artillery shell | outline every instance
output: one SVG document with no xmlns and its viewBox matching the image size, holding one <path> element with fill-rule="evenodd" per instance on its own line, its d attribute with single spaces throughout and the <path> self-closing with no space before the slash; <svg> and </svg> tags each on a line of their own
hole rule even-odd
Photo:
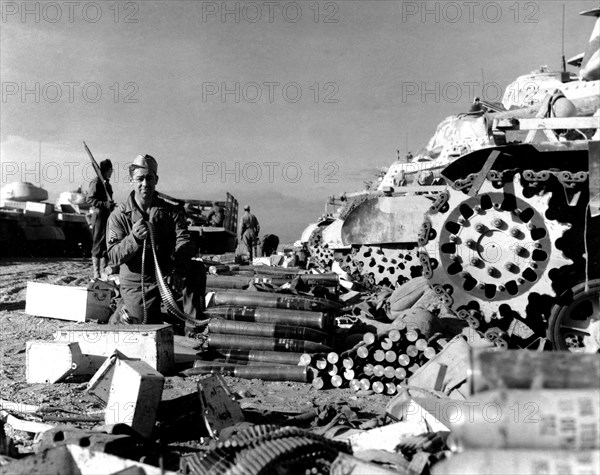
<svg viewBox="0 0 600 475">
<path fill-rule="evenodd" d="M 376 336 L 372 333 L 368 332 L 363 335 L 363 341 L 366 345 L 370 345 L 374 343 L 376 340 Z"/>
<path fill-rule="evenodd" d="M 253 265 L 243 266 L 243 270 L 251 270 L 257 274 L 274 275 L 289 275 L 293 276 L 298 275 L 302 270 L 298 267 L 279 267 L 275 266 Z"/>
<path fill-rule="evenodd" d="M 419 333 L 415 330 L 407 330 L 405 334 L 405 338 L 407 341 L 414 342 L 419 338 Z"/>
<path fill-rule="evenodd" d="M 430 360 L 434 358 L 436 355 L 436 350 L 432 347 L 428 347 L 423 350 L 423 354 L 425 357 L 425 358 Z"/>
<path fill-rule="evenodd" d="M 409 357 L 413 358 L 417 356 L 419 352 L 416 346 L 414 345 L 408 345 L 406 349 L 406 353 Z"/>
<path fill-rule="evenodd" d="M 366 378 L 361 378 L 360 381 L 360 389 L 363 390 L 369 390 L 369 389 L 371 385 L 370 380 Z"/>
<path fill-rule="evenodd" d="M 320 343 L 324 343 L 327 339 L 327 334 L 323 332 L 309 328 L 297 326 L 284 325 L 276 323 L 263 323 L 232 321 L 218 318 L 209 319 L 208 328 L 209 333 L 216 333 L 266 337 L 287 338 L 312 341 Z"/>
<path fill-rule="evenodd" d="M 472 393 L 504 387 L 508 388 L 523 389 L 530 388 L 535 381 L 536 387 L 558 389 L 600 388 L 600 358 L 594 354 L 573 353 L 567 352 L 533 352 L 526 350 L 508 350 L 500 352 L 482 351 L 471 351 L 470 366 L 468 373 Z"/>
<path fill-rule="evenodd" d="M 354 360 L 351 358 L 347 357 L 342 360 L 342 364 L 344 367 L 345 368 L 350 369 L 354 367 Z"/>
<path fill-rule="evenodd" d="M 207 345 L 209 349 L 228 349 L 233 348 L 245 350 L 258 350 L 279 351 L 317 353 L 323 353 L 331 349 L 319 343 L 301 340 L 277 338 L 251 337 L 245 337 L 240 335 L 218 334 L 209 334 L 207 340 Z"/>
<path fill-rule="evenodd" d="M 214 275 L 208 274 L 206 277 L 206 287 L 213 289 L 243 289 L 247 288 L 252 279 L 246 277 L 240 276 L 236 276 Z"/>
<path fill-rule="evenodd" d="M 324 388 L 324 382 L 323 378 L 319 377 L 315 377 L 312 382 L 312 385 L 315 389 L 320 390 Z"/>
<path fill-rule="evenodd" d="M 310 354 L 306 353 L 305 353 L 301 355 L 299 363 L 301 365 L 306 366 L 310 365 L 310 364 L 312 360 L 312 356 Z"/>
<path fill-rule="evenodd" d="M 367 376 L 372 376 L 373 374 L 374 369 L 374 365 L 370 364 L 366 364 L 363 369 L 364 374 Z"/>
<path fill-rule="evenodd" d="M 394 362 L 397 360 L 397 356 L 396 352 L 390 350 L 385 352 L 385 361 L 389 362 L 390 363 Z"/>
<path fill-rule="evenodd" d="M 184 374 L 188 376 L 218 373 L 246 379 L 260 379 L 272 381 L 288 381 L 309 382 L 309 373 L 306 367 L 302 366 L 261 366 L 257 365 L 249 366 L 221 363 L 213 363 L 205 362 L 208 364 L 198 367 L 191 368 L 182 372 Z"/>
<path fill-rule="evenodd" d="M 396 342 L 400 340 L 401 338 L 401 334 L 399 330 L 395 329 L 391 330 L 390 330 L 388 334 L 388 338 L 393 342 Z"/>
<path fill-rule="evenodd" d="M 407 371 L 403 368 L 397 367 L 399 368 L 395 368 L 395 378 L 398 380 L 402 380 L 406 379 L 407 373 Z"/>
<path fill-rule="evenodd" d="M 357 356 L 362 359 L 364 359 L 368 358 L 369 354 L 369 352 L 368 348 L 364 347 L 359 347 L 357 350 Z"/>
<path fill-rule="evenodd" d="M 282 285 L 296 278 L 309 285 L 318 285 L 332 287 L 339 285 L 339 276 L 336 274 L 293 274 L 289 273 L 285 274 L 259 275 L 264 273 L 259 271 L 253 281 L 256 283 L 266 283 L 274 285 Z"/>
<path fill-rule="evenodd" d="M 338 274 L 334 273 L 327 273 L 323 274 L 300 274 L 299 276 L 300 280 L 306 283 L 311 284 L 317 283 L 321 285 L 338 285 L 340 281 Z"/>
<path fill-rule="evenodd" d="M 327 371 L 327 374 L 331 376 L 337 375 L 339 371 L 338 367 L 334 365 L 329 365 L 326 371 Z"/>
<path fill-rule="evenodd" d="M 408 366 L 410 363 L 410 358 L 408 355 L 404 354 L 400 354 L 398 357 L 398 363 L 402 366 Z"/>
<path fill-rule="evenodd" d="M 224 348 L 217 351 L 224 359 L 229 360 L 257 362 L 261 362 L 278 363 L 282 365 L 298 365 L 305 366 L 301 361 L 303 354 L 290 352 L 269 351 L 249 350 L 243 350 Z"/>
<path fill-rule="evenodd" d="M 372 383 L 372 388 L 375 393 L 379 394 L 383 393 L 384 389 L 384 384 L 380 381 L 376 381 Z"/>
<path fill-rule="evenodd" d="M 350 389 L 351 389 L 356 392 L 357 391 L 361 389 L 361 384 L 359 380 L 358 379 L 354 379 L 350 381 L 349 385 Z"/>
<path fill-rule="evenodd" d="M 285 325 L 307 327 L 315 329 L 328 329 L 332 327 L 334 322 L 334 316 L 327 312 L 317 312 L 271 308 L 260 308 L 245 306 L 218 306 L 205 309 L 205 314 L 209 317 L 216 316 L 236 321 L 244 321 L 262 323 L 277 323 Z"/>
<path fill-rule="evenodd" d="M 390 366 L 386 366 L 384 369 L 383 374 L 384 377 L 388 379 L 393 379 L 395 376 L 395 371 L 394 367 Z"/>
<path fill-rule="evenodd" d="M 386 350 L 386 351 L 391 349 L 393 345 L 393 343 L 391 339 L 389 338 L 384 338 L 380 343 L 380 345 L 381 349 Z"/>
<path fill-rule="evenodd" d="M 336 310 L 342 306 L 335 302 L 320 298 L 315 297 L 311 298 L 263 292 L 257 292 L 233 290 L 215 292 L 214 303 L 218 306 L 247 306 L 312 311 L 318 312 Z"/>
<path fill-rule="evenodd" d="M 385 360 L 385 352 L 382 350 L 376 350 L 373 354 L 373 359 L 377 362 L 381 362 Z"/>
<path fill-rule="evenodd" d="M 384 367 L 381 365 L 375 365 L 373 368 L 373 376 L 378 377 L 382 377 L 384 373 Z"/>
<path fill-rule="evenodd" d="M 237 365 L 250 366 L 297 366 L 295 365 L 287 365 L 277 362 L 256 362 L 247 360 L 243 361 L 232 359 L 216 358 L 211 361 L 217 363 L 224 363 Z M 198 360 L 194 363 L 194 367 L 200 367 L 201 365 L 196 363 L 206 363 L 203 361 Z"/>
<path fill-rule="evenodd" d="M 320 370 L 324 370 L 327 367 L 328 363 L 326 359 L 322 357 L 317 358 L 314 363 L 316 368 Z"/>
<path fill-rule="evenodd" d="M 421 338 L 419 338 L 415 343 L 415 347 L 420 351 L 424 351 L 427 347 L 428 345 L 426 340 Z"/>
<path fill-rule="evenodd" d="M 342 377 L 336 374 L 337 375 L 332 376 L 331 379 L 331 385 L 334 387 L 341 387 L 343 381 Z"/>
<path fill-rule="evenodd" d="M 311 373 L 303 366 L 293 366 L 277 367 L 267 366 L 263 367 L 255 366 L 244 366 L 236 368 L 234 376 L 246 379 L 259 379 L 271 381 L 287 381 L 310 382 Z"/>
<path fill-rule="evenodd" d="M 339 356 L 338 354 L 334 352 L 331 352 L 327 354 L 327 361 L 332 364 L 335 365 L 339 360 Z"/>
<path fill-rule="evenodd" d="M 385 384 L 385 393 L 389 395 L 392 395 L 396 393 L 397 392 L 397 388 L 395 384 L 390 382 L 389 382 Z"/>
<path fill-rule="evenodd" d="M 345 379 L 349 381 L 354 379 L 355 377 L 355 371 L 351 369 L 346 369 L 343 374 L 344 379 Z"/>
</svg>

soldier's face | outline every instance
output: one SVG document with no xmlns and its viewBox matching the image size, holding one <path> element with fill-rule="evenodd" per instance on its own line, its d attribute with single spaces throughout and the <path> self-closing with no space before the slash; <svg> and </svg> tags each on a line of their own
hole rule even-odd
<svg viewBox="0 0 600 475">
<path fill-rule="evenodd" d="M 134 171 L 131 181 L 136 195 L 144 200 L 151 199 L 154 193 L 156 185 L 158 181 L 158 176 L 151 171 L 145 168 L 136 168 Z"/>
</svg>

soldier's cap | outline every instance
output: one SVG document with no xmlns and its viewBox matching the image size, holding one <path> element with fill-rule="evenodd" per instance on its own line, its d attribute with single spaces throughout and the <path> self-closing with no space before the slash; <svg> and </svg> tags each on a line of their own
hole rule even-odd
<svg viewBox="0 0 600 475">
<path fill-rule="evenodd" d="M 138 168 L 145 168 L 153 172 L 156 176 L 157 172 L 158 166 L 157 162 L 153 156 L 147 155 L 138 155 L 134 160 L 131 166 L 132 171 Z"/>
<path fill-rule="evenodd" d="M 245 205 L 244 208 L 245 211 L 249 211 L 250 209 L 250 205 Z"/>
</svg>

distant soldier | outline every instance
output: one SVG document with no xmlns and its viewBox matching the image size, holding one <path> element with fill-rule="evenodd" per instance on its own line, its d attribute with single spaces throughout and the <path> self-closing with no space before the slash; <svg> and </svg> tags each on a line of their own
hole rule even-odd
<svg viewBox="0 0 600 475">
<path fill-rule="evenodd" d="M 112 199 L 113 193 L 112 187 L 109 180 L 113 172 L 112 162 L 107 159 L 100 162 L 99 166 L 103 179 L 103 184 L 98 176 L 94 178 L 89 185 L 86 201 L 91 207 L 92 217 L 92 234 L 93 242 L 92 253 L 93 275 L 93 279 L 100 279 L 105 271 L 107 264 L 106 228 L 108 219 L 111 212 L 115 205 Z"/>
<path fill-rule="evenodd" d="M 246 205 L 244 208 L 245 213 L 242 217 L 241 232 L 241 240 L 248 250 L 250 263 L 252 263 L 254 253 L 253 249 L 257 242 L 257 240 L 260 230 L 260 226 L 257 219 L 250 211 L 250 206 Z"/>
<path fill-rule="evenodd" d="M 212 202 L 212 208 L 208 214 L 207 219 L 209 225 L 215 227 L 222 227 L 224 222 L 224 214 L 223 207 L 219 206 L 217 202 Z"/>
</svg>

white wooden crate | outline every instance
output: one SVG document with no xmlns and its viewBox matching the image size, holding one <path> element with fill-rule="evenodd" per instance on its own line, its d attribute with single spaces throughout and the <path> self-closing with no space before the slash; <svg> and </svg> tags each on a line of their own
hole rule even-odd
<svg viewBox="0 0 600 475">
<path fill-rule="evenodd" d="M 82 360 L 82 355 L 79 346 L 76 342 L 28 341 L 26 344 L 26 379 L 27 383 L 52 383 L 59 382 L 66 377 L 72 374 L 76 374 Z"/>
<path fill-rule="evenodd" d="M 106 325 L 85 324 L 81 325 L 74 325 L 58 330 L 54 334 L 54 341 L 78 342 L 83 356 L 83 362 L 77 374 L 93 375 L 114 351 L 118 350 L 129 358 L 139 359 L 146 362 L 153 368 L 163 374 L 167 374 L 172 371 L 174 364 L 174 339 L 172 326 L 167 324 L 147 325 Z"/>
<path fill-rule="evenodd" d="M 85 287 L 65 286 L 34 282 L 27 282 L 26 306 L 25 312 L 31 315 L 50 318 L 80 322 L 90 321 L 105 322 L 110 318 L 111 312 L 110 304 L 111 290 L 89 290 Z"/>
<path fill-rule="evenodd" d="M 142 361 L 116 359 L 105 415 L 105 424 L 126 423 L 143 436 L 149 438 L 152 433 L 156 420 L 157 411 L 161 400 L 164 383 L 164 377 L 146 363 Z"/>
</svg>

